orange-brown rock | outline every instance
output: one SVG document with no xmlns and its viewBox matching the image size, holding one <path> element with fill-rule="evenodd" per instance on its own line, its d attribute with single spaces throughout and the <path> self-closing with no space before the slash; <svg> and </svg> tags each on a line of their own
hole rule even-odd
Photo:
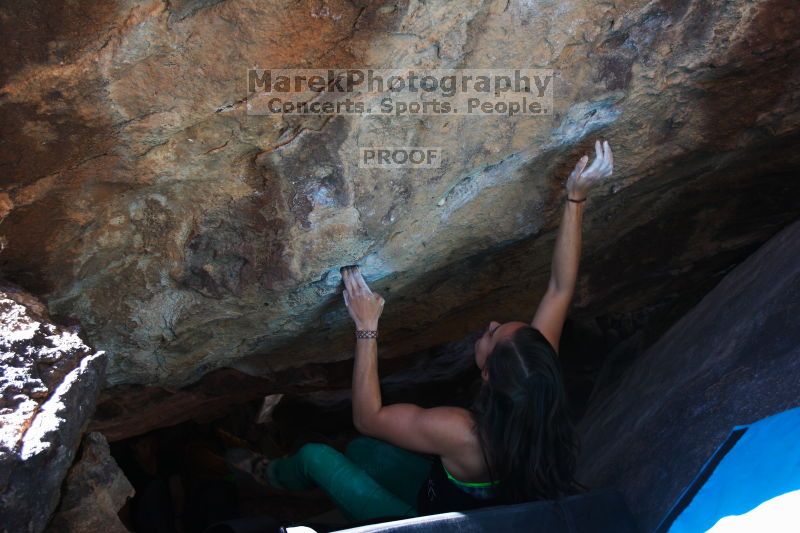
<svg viewBox="0 0 800 533">
<path fill-rule="evenodd" d="M 586 203 L 583 261 L 573 312 L 576 317 L 629 312 L 692 290 L 728 269 L 800 213 L 800 71 L 800 17 L 792 0 L 733 1 L 683 0 L 600 2 L 563 1 L 361 2 L 307 0 L 291 3 L 251 0 L 41 1 L 0 5 L 0 179 L 0 266 L 6 276 L 45 298 L 51 313 L 81 322 L 91 343 L 109 353 L 109 386 L 184 387 L 225 366 L 269 380 L 292 366 L 347 360 L 352 354 L 352 327 L 339 295 L 337 267 L 357 263 L 387 302 L 381 325 L 381 354 L 392 358 L 462 337 L 490 319 L 529 318 L 547 282 L 567 169 L 602 135 L 615 148 L 615 176 Z M 325 67 L 552 68 L 559 73 L 552 116 L 497 118 L 461 116 L 400 118 L 340 116 L 327 119 L 246 115 L 246 69 L 255 66 L 271 68 Z M 358 146 L 399 144 L 444 147 L 446 165 L 424 171 L 358 169 Z"/>
</svg>

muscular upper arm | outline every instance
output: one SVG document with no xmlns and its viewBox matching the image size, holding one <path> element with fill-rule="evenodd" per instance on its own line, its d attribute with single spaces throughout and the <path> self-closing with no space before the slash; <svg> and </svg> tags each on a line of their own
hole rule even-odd
<svg viewBox="0 0 800 533">
<path fill-rule="evenodd" d="M 541 301 L 533 319 L 531 325 L 540 331 L 558 353 L 559 349 L 559 341 L 570 304 L 572 295 L 559 292 L 551 286 L 546 292 Z"/>
<path fill-rule="evenodd" d="M 420 453 L 443 455 L 448 455 L 463 443 L 467 419 L 465 418 L 466 410 L 454 407 L 439 407 L 426 409 L 413 404 L 399 403 L 382 407 L 373 418 L 357 428 L 363 434 L 384 440 L 399 447 Z"/>
</svg>

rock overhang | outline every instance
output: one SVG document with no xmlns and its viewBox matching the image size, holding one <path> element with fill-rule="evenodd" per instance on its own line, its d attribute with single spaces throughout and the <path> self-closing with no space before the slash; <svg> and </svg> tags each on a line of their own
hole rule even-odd
<svg viewBox="0 0 800 533">
<path fill-rule="evenodd" d="M 91 343 L 111 354 L 108 385 L 187 386 L 213 370 L 230 366 L 264 377 L 293 366 L 350 358 L 349 322 L 338 292 L 338 267 L 360 263 L 370 283 L 388 299 L 382 327 L 382 356 L 399 356 L 465 335 L 493 316 L 528 316 L 545 286 L 567 168 L 600 135 L 610 139 L 617 155 L 615 177 L 593 197 L 586 217 L 584 261 L 574 312 L 585 315 L 644 307 L 726 267 L 795 216 L 796 183 L 785 179 L 797 170 L 797 85 L 797 33 L 784 2 L 734 3 L 712 13 L 700 2 L 609 5 L 537 2 L 502 6 L 475 2 L 431 4 L 302 3 L 288 13 L 277 2 L 184 2 L 105 5 L 86 20 L 66 18 L 57 40 L 35 39 L 25 63 L 4 65 L 2 124 L 19 133 L 1 154 L 9 166 L 5 190 L 3 269 L 10 277 L 46 297 L 52 312 L 81 321 Z M 251 117 L 242 110 L 244 70 L 255 64 L 289 68 L 294 65 L 484 67 L 503 65 L 552 68 L 557 72 L 556 107 L 551 117 L 489 118 Z M 420 172 L 359 170 L 352 155 L 364 144 L 397 144 L 397 138 L 410 145 L 440 145 L 450 154 L 444 168 Z M 43 3 L 25 15 L 34 22 L 52 15 Z"/>
</svg>

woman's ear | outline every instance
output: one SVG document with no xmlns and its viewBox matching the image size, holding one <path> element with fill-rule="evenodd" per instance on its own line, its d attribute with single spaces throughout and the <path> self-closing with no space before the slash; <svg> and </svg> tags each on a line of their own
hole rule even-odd
<svg viewBox="0 0 800 533">
<path fill-rule="evenodd" d="M 483 380 L 484 381 L 488 381 L 489 377 L 488 370 L 488 365 L 484 364 L 484 366 L 481 372 L 481 376 Z"/>
</svg>

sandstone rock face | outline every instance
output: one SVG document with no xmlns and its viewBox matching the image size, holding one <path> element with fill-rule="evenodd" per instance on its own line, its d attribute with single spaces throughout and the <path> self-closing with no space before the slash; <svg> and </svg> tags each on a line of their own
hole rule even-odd
<svg viewBox="0 0 800 533">
<path fill-rule="evenodd" d="M 670 507 L 735 425 L 748 424 L 770 415 L 800 405 L 800 330 L 796 327 L 800 306 L 800 264 L 797 260 L 797 251 L 800 247 L 800 221 L 781 232 L 735 269 L 697 305 L 641 356 L 615 386 L 600 387 L 580 427 L 583 451 L 579 466 L 580 479 L 592 486 L 613 486 L 622 490 L 643 531 L 653 531 Z"/>
<path fill-rule="evenodd" d="M 117 514 L 128 498 L 134 496 L 134 489 L 110 454 L 108 443 L 102 434 L 94 432 L 86 435 L 83 440 L 80 459 L 72 466 L 65 482 L 63 494 L 58 510 L 46 530 L 53 533 L 127 533 L 127 529 L 122 523 Z"/>
<path fill-rule="evenodd" d="M 0 378 L 0 529 L 5 532 L 37 532 L 42 530 L 59 500 L 61 483 L 74 458 L 83 430 L 93 413 L 106 362 L 103 352 L 95 353 L 85 345 L 74 331 L 66 330 L 52 324 L 42 304 L 25 292 L 7 286 L 0 289 L 0 364 L 2 371 Z"/>
<path fill-rule="evenodd" d="M 387 302 L 382 323 L 382 355 L 392 358 L 462 337 L 490 320 L 529 318 L 546 286 L 567 171 L 601 134 L 615 148 L 616 175 L 587 202 L 582 273 L 575 300 L 575 317 L 628 312 L 668 299 L 727 269 L 799 214 L 800 22 L 793 1 L 624 0 L 613 3 L 578 1 L 357 2 L 309 0 L 292 3 L 250 0 L 40 1 L 0 6 L 0 42 L 8 52 L 0 61 L 0 203 L 1 269 L 13 280 L 45 298 L 51 311 L 80 321 L 93 345 L 110 352 L 109 383 L 127 394 L 151 393 L 130 387 L 146 385 L 164 396 L 224 366 L 275 383 L 288 368 L 351 358 L 352 328 L 338 289 L 338 266 L 357 263 Z M 359 67 L 394 68 L 552 68 L 558 73 L 553 114 L 543 117 L 264 117 L 245 113 L 246 68 Z M 447 164 L 424 171 L 361 169 L 355 164 L 358 146 L 443 146 Z"/>
</svg>

